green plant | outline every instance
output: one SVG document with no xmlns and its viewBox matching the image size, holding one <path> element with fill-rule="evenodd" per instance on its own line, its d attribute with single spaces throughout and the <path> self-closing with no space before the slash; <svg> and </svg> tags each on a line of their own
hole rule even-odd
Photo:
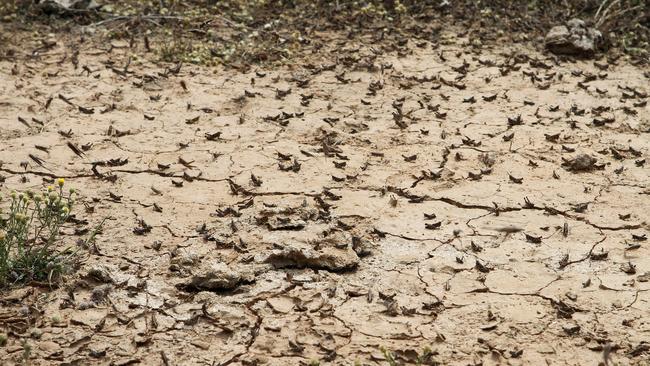
<svg viewBox="0 0 650 366">
<path fill-rule="evenodd" d="M 433 356 L 433 352 L 430 347 L 426 346 L 422 349 L 422 354 L 418 356 L 417 363 L 417 365 L 431 364 L 431 357 Z"/>
<path fill-rule="evenodd" d="M 98 250 L 96 246 L 96 238 L 102 231 L 103 227 L 105 223 L 109 218 L 110 217 L 105 217 L 91 232 L 88 237 L 84 242 L 84 244 L 87 249 L 91 249 L 91 245 L 93 250 L 98 253 Z"/>
<path fill-rule="evenodd" d="M 385 358 L 387 363 L 391 366 L 397 366 L 397 363 L 392 352 L 386 348 L 382 346 L 381 348 L 380 346 L 380 350 Z"/>
<path fill-rule="evenodd" d="M 73 198 L 76 191 L 70 189 L 68 193 L 64 193 L 63 187 L 65 182 L 62 178 L 57 180 L 57 188 L 49 186 L 45 192 L 38 194 L 28 191 L 23 193 L 11 192 L 10 197 L 10 202 L 6 216 L 0 211 L 0 287 L 18 283 L 24 283 L 30 281 L 46 281 L 51 282 L 59 277 L 68 267 L 76 253 L 70 250 L 59 250 L 55 248 L 59 235 L 59 230 L 68 218 L 74 202 Z"/>
<path fill-rule="evenodd" d="M 426 346 L 422 349 L 422 353 L 418 355 L 415 361 L 416 366 L 423 365 L 438 364 L 432 360 L 433 352 L 430 347 Z M 389 366 L 397 366 L 398 363 L 393 352 L 383 346 L 379 348 Z"/>
<path fill-rule="evenodd" d="M 23 350 L 22 354 L 22 358 L 23 364 L 28 364 L 28 361 L 31 355 L 31 353 L 32 349 L 30 344 L 25 340 L 22 343 Z"/>
</svg>

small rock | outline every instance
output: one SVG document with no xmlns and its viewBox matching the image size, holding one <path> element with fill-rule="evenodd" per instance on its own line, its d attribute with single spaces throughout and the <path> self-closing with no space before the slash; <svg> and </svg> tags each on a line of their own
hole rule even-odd
<svg viewBox="0 0 650 366">
<path fill-rule="evenodd" d="M 282 218 L 274 218 L 269 220 L 267 224 L 269 230 L 276 231 L 298 231 L 304 229 L 306 225 L 306 222 L 302 220 L 289 220 Z"/>
<path fill-rule="evenodd" d="M 92 357 L 95 358 L 101 358 L 105 356 L 106 354 L 106 349 L 104 348 L 96 348 L 90 347 L 89 350 L 88 354 Z"/>
<path fill-rule="evenodd" d="M 644 121 L 639 122 L 638 129 L 641 133 L 650 133 L 650 121 L 648 120 L 642 120 Z"/>
<path fill-rule="evenodd" d="M 566 54 L 587 57 L 592 56 L 595 52 L 602 40 L 602 34 L 597 30 L 586 25 L 585 22 L 579 19 L 572 19 L 565 25 L 555 26 L 548 32 L 545 38 L 545 45 L 547 49 L 553 53 L 560 54 Z"/>
<path fill-rule="evenodd" d="M 140 335 L 136 335 L 134 338 L 134 341 L 135 345 L 139 347 L 144 346 L 150 343 L 152 338 Z"/>
<path fill-rule="evenodd" d="M 640 275 L 637 277 L 637 281 L 642 282 L 650 282 L 650 272 L 645 272 L 645 273 Z"/>
<path fill-rule="evenodd" d="M 267 302 L 272 309 L 277 312 L 286 314 L 290 312 L 294 309 L 295 305 L 292 299 L 287 297 L 273 297 L 268 299 L 267 298 Z"/>
<path fill-rule="evenodd" d="M 199 261 L 199 256 L 195 253 L 183 250 L 177 250 L 172 253 L 171 265 L 187 266 L 191 266 L 195 264 Z"/>
<path fill-rule="evenodd" d="M 114 282 L 111 271 L 107 266 L 103 265 L 93 265 L 88 271 L 86 277 L 93 280 L 104 283 L 112 283 Z"/>
<path fill-rule="evenodd" d="M 38 343 L 38 348 L 48 354 L 53 354 L 58 351 L 60 350 L 61 346 L 58 344 L 52 341 L 43 341 Z"/>
<path fill-rule="evenodd" d="M 497 328 L 499 324 L 499 321 L 493 321 L 481 326 L 481 330 L 485 331 L 489 331 L 493 330 Z"/>
<path fill-rule="evenodd" d="M 563 325 L 563 329 L 566 334 L 571 335 L 577 334 L 580 330 L 580 326 L 576 324 L 565 324 L 567 325 Z"/>
<path fill-rule="evenodd" d="M 96 10 L 102 7 L 93 0 L 46 0 L 41 2 L 37 2 L 40 9 L 46 13 L 72 14 L 76 14 L 79 10 Z"/>
<path fill-rule="evenodd" d="M 592 156 L 588 154 L 581 154 L 568 161 L 564 164 L 568 170 L 576 172 L 581 171 L 588 171 L 594 168 L 596 164 L 597 159 Z"/>
<path fill-rule="evenodd" d="M 264 329 L 271 331 L 277 332 L 281 331 L 285 326 L 286 328 L 286 322 L 279 319 L 272 319 L 265 322 Z"/>
<path fill-rule="evenodd" d="M 357 237 L 353 237 L 352 240 L 352 248 L 359 258 L 360 257 L 364 257 L 369 255 L 373 253 L 372 252 L 369 243 Z"/>
<path fill-rule="evenodd" d="M 631 275 L 636 274 L 636 265 L 635 265 L 630 262 L 627 263 L 620 266 L 621 270 L 622 271 L 627 274 Z"/>
<path fill-rule="evenodd" d="M 160 250 L 160 249 L 162 245 L 162 241 L 158 240 L 156 240 L 152 243 L 151 247 L 155 250 L 157 251 Z"/>
<path fill-rule="evenodd" d="M 85 310 L 89 309 L 94 308 L 96 304 L 92 301 L 83 301 L 78 303 L 77 308 L 79 310 Z"/>
<path fill-rule="evenodd" d="M 199 262 L 200 258 L 196 253 L 191 252 L 184 250 L 177 250 L 172 251 L 171 256 L 169 270 L 175 272 L 180 272 L 184 274 L 188 273 L 190 268 L 195 266 Z"/>
<path fill-rule="evenodd" d="M 192 342 L 191 340 L 191 344 L 199 348 L 204 350 L 208 350 L 210 347 L 210 343 L 197 340 L 193 340 Z"/>
<path fill-rule="evenodd" d="M 91 295 L 91 299 L 95 304 L 99 304 L 104 302 L 108 294 L 112 289 L 112 285 L 106 284 L 104 285 L 98 286 L 93 289 Z"/>
<path fill-rule="evenodd" d="M 226 290 L 231 290 L 238 286 L 242 278 L 240 274 L 229 267 L 224 263 L 220 262 L 203 263 L 184 286 L 193 288 L 213 291 Z"/>
<path fill-rule="evenodd" d="M 293 267 L 319 269 L 325 269 L 335 271 L 342 271 L 355 268 L 359 262 L 359 258 L 355 252 L 351 249 L 344 250 L 333 248 L 323 248 L 319 251 L 307 248 L 301 248 L 289 247 L 281 250 L 275 250 L 263 261 L 273 264 L 276 268 Z"/>
</svg>

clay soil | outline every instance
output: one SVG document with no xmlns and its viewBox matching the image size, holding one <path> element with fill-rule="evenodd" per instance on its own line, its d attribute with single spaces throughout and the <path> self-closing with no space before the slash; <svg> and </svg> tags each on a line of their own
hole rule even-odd
<svg viewBox="0 0 650 366">
<path fill-rule="evenodd" d="M 650 248 L 647 242 L 650 216 L 648 70 L 623 57 L 592 60 L 564 60 L 530 47 L 496 43 L 478 47 L 458 29 L 444 29 L 438 45 L 409 41 L 385 52 L 374 42 L 347 43 L 345 38 L 332 36 L 333 53 L 276 66 L 240 70 L 158 62 L 152 57 L 135 58 L 128 42 L 84 43 L 46 43 L 26 37 L 18 47 L 30 57 L 0 60 L 0 168 L 2 191 L 44 188 L 59 176 L 80 192 L 74 220 L 65 225 L 62 246 L 79 246 L 80 266 L 57 285 L 35 284 L 3 290 L 0 296 L 0 330 L 8 339 L 0 349 L 1 364 L 62 365 L 354 365 L 416 364 L 471 365 L 646 365 L 650 356 Z M 83 246 L 89 231 L 106 219 L 94 245 Z"/>
</svg>

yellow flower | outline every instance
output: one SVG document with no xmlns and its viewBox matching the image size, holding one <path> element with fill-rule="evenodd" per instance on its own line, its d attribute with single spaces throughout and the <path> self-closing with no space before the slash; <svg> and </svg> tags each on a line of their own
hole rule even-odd
<svg viewBox="0 0 650 366">
<path fill-rule="evenodd" d="M 54 188 L 52 187 L 54 186 L 48 186 L 47 189 L 48 192 L 52 192 Z"/>
<path fill-rule="evenodd" d="M 59 178 L 57 181 L 58 186 L 61 187 L 64 185 L 65 181 L 65 179 L 63 178 Z"/>
<path fill-rule="evenodd" d="M 63 206 L 62 209 L 63 214 L 67 215 L 69 212 L 69 208 L 67 206 Z"/>
</svg>

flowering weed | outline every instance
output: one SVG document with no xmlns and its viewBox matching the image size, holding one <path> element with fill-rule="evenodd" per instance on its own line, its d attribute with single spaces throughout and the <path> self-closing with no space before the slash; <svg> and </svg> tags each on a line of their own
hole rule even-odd
<svg viewBox="0 0 650 366">
<path fill-rule="evenodd" d="M 54 245 L 58 239 L 60 228 L 70 215 L 74 201 L 74 188 L 64 192 L 65 180 L 61 178 L 56 181 L 56 187 L 50 186 L 46 191 L 39 193 L 28 191 L 21 193 L 11 192 L 7 205 L 0 201 L 0 287 L 32 281 L 46 281 L 51 282 L 59 277 L 69 266 L 75 255 L 72 250 L 58 250 Z M 9 211 L 3 214 L 3 207 Z"/>
</svg>

